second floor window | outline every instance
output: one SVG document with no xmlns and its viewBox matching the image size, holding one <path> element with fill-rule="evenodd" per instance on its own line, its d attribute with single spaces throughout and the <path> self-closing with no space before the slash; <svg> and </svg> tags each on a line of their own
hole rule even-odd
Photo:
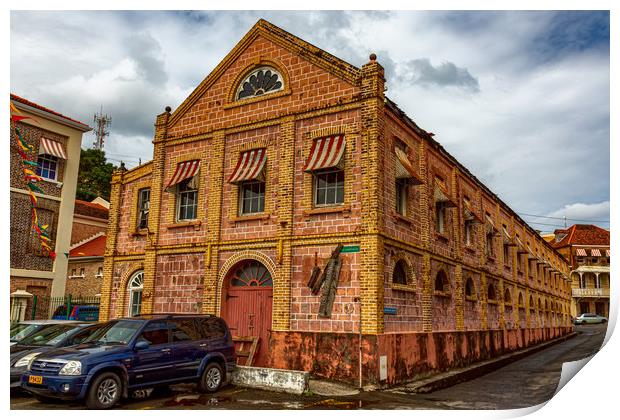
<svg viewBox="0 0 620 420">
<path fill-rule="evenodd" d="M 58 157 L 46 154 L 42 154 L 38 156 L 38 164 L 37 168 L 36 173 L 43 178 L 50 180 L 56 181 L 57 179 L 58 161 Z"/>
<path fill-rule="evenodd" d="M 197 200 L 198 192 L 196 188 L 191 185 L 191 179 L 187 179 L 178 184 L 177 197 L 177 220 L 179 221 L 196 219 L 197 211 Z"/>
<path fill-rule="evenodd" d="M 344 203 L 344 170 L 327 170 L 327 171 L 314 172 L 314 202 L 315 206 L 330 206 L 342 204 Z"/>
<path fill-rule="evenodd" d="M 143 229 L 147 228 L 148 224 L 148 220 L 150 203 L 150 188 L 144 188 L 139 191 L 138 196 L 138 228 Z"/>
<path fill-rule="evenodd" d="M 503 247 L 503 251 L 504 265 L 507 266 L 511 266 L 511 259 L 510 246 L 506 244 L 504 244 Z"/>
<path fill-rule="evenodd" d="M 474 244 L 474 220 L 472 219 L 470 220 L 465 220 L 464 225 L 464 241 L 466 245 L 470 246 Z"/>
<path fill-rule="evenodd" d="M 494 246 L 493 242 L 494 234 L 492 231 L 488 231 L 486 235 L 486 252 L 487 256 L 492 257 L 494 257 Z"/>
<path fill-rule="evenodd" d="M 437 202 L 435 205 L 435 228 L 436 232 L 444 234 L 446 230 L 446 219 L 445 221 L 446 215 L 446 207 L 444 202 Z"/>
<path fill-rule="evenodd" d="M 252 214 L 264 212 L 265 202 L 265 182 L 259 181 L 251 181 L 247 182 L 240 183 L 240 194 L 239 198 L 240 202 L 240 214 Z"/>
<path fill-rule="evenodd" d="M 397 178 L 395 183 L 396 203 L 396 212 L 401 215 L 406 216 L 407 210 L 407 190 L 408 178 Z"/>
</svg>

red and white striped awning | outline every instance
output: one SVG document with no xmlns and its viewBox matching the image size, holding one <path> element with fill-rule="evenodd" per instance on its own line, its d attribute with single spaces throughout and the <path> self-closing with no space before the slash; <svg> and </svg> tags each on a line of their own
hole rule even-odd
<svg viewBox="0 0 620 420">
<path fill-rule="evenodd" d="M 447 207 L 459 207 L 450 197 L 443 181 L 435 177 L 434 195 L 434 199 L 435 203 L 443 203 Z"/>
<path fill-rule="evenodd" d="M 394 148 L 396 156 L 395 177 L 398 179 L 410 179 L 414 185 L 419 185 L 423 184 L 422 180 L 421 180 L 409 159 L 405 151 L 398 147 Z"/>
<path fill-rule="evenodd" d="M 336 167 L 340 167 L 346 144 L 344 135 L 339 135 L 329 136 L 315 139 L 310 151 L 304 170 L 307 172 Z"/>
<path fill-rule="evenodd" d="M 608 248 L 606 251 L 606 256 L 609 257 L 610 257 L 610 251 Z"/>
<path fill-rule="evenodd" d="M 483 221 L 481 217 L 473 210 L 473 207 L 471 203 L 468 199 L 464 198 L 463 201 L 463 207 L 464 219 L 470 221 L 478 222 L 479 223 L 483 223 Z"/>
<path fill-rule="evenodd" d="M 582 257 L 586 257 L 587 255 L 585 249 L 580 249 L 579 247 L 576 251 L 576 255 Z"/>
<path fill-rule="evenodd" d="M 601 257 L 601 254 L 599 249 L 591 249 L 591 256 L 596 257 Z"/>
<path fill-rule="evenodd" d="M 229 179 L 229 183 L 235 183 L 258 179 L 263 179 L 263 171 L 267 158 L 265 147 L 260 149 L 254 149 L 242 152 L 239 157 L 237 164 L 233 173 Z"/>
<path fill-rule="evenodd" d="M 40 144 L 39 155 L 43 154 L 52 155 L 56 157 L 61 158 L 66 160 L 67 158 L 63 146 L 60 142 L 41 137 Z"/>
<path fill-rule="evenodd" d="M 200 160 L 192 160 L 178 163 L 175 171 L 172 177 L 166 187 L 167 190 L 172 187 L 187 179 L 194 177 L 198 172 L 200 168 Z"/>
<path fill-rule="evenodd" d="M 487 223 L 487 232 L 495 234 L 498 230 L 495 225 L 489 214 L 485 214 L 485 218 Z"/>
</svg>

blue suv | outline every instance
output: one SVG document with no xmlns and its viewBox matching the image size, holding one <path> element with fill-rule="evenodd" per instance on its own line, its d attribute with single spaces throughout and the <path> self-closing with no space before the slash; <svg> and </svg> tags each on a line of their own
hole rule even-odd
<svg viewBox="0 0 620 420">
<path fill-rule="evenodd" d="M 229 329 L 223 319 L 213 316 L 156 314 L 129 318 L 123 318 L 100 324 L 85 341 L 79 344 L 47 352 L 31 360 L 26 373 L 21 377 L 22 387 L 42 401 L 58 399 L 85 399 L 88 408 L 101 409 L 111 408 L 123 397 L 127 397 L 135 390 L 155 387 L 184 382 L 197 382 L 200 392 L 215 392 L 227 381 L 235 366 L 235 349 Z"/>
</svg>

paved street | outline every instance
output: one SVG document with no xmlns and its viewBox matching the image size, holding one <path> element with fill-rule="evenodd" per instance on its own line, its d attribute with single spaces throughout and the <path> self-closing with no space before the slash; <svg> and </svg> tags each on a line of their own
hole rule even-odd
<svg viewBox="0 0 620 420">
<path fill-rule="evenodd" d="M 563 363 L 584 358 L 596 352 L 600 347 L 604 338 L 606 325 L 576 326 L 575 330 L 581 333 L 576 337 L 506 366 L 496 371 L 473 380 L 428 394 L 407 394 L 388 391 L 364 392 L 354 396 L 328 398 L 316 395 L 296 396 L 229 386 L 212 395 L 200 395 L 191 385 L 176 386 L 165 392 L 145 398 L 126 401 L 120 409 L 271 409 L 409 409 L 498 409 L 521 408 L 539 404 L 550 398 L 557 387 Z M 81 409 L 83 405 L 72 402 L 53 404 L 43 404 L 26 395 L 14 395 L 11 399 L 11 409 Z"/>
</svg>

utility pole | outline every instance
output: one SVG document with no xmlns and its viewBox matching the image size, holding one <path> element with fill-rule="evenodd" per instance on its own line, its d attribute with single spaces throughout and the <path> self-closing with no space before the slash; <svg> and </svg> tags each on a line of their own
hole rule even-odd
<svg viewBox="0 0 620 420">
<path fill-rule="evenodd" d="M 565 215 L 563 216 L 564 218 L 564 227 L 566 230 L 567 226 L 567 220 Z"/>
<path fill-rule="evenodd" d="M 94 126 L 95 124 L 94 132 L 95 136 L 94 147 L 99 150 L 103 150 L 105 137 L 109 135 L 108 129 L 111 123 L 112 119 L 110 116 L 103 114 L 102 108 L 101 106 L 100 112 L 94 115 Z"/>
</svg>

